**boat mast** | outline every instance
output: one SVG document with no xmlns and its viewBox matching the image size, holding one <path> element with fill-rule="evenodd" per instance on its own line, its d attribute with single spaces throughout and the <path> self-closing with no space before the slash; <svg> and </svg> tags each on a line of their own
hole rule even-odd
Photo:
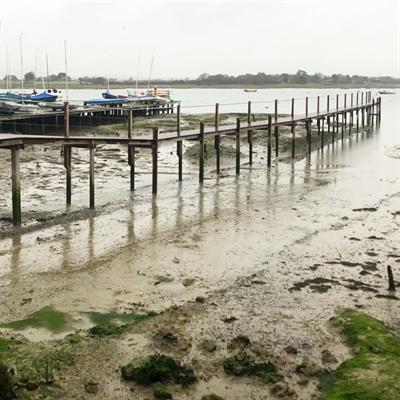
<svg viewBox="0 0 400 400">
<path fill-rule="evenodd" d="M 153 52 L 151 62 L 149 75 L 148 84 L 148 92 L 150 89 L 151 78 L 152 72 L 154 59 L 155 49 L 153 49 Z"/>
<path fill-rule="evenodd" d="M 137 93 L 139 77 L 140 64 L 141 58 L 141 51 L 139 51 L 139 54 L 137 66 L 137 72 L 135 88 L 135 95 L 136 97 Z"/>
<path fill-rule="evenodd" d="M 65 62 L 65 81 L 66 97 L 66 101 L 68 101 L 68 77 L 67 60 L 67 42 L 65 39 L 64 44 Z"/>
<path fill-rule="evenodd" d="M 21 71 L 21 100 L 23 100 L 24 83 L 23 68 L 23 61 L 22 44 L 22 32 L 20 35 L 20 53 Z"/>
<path fill-rule="evenodd" d="M 47 81 L 47 85 L 49 89 L 49 75 L 48 60 L 48 54 L 46 51 L 46 65 Z"/>
<path fill-rule="evenodd" d="M 6 81 L 7 91 L 9 91 L 11 89 L 9 73 L 9 49 L 7 44 L 7 51 L 6 58 L 7 56 L 6 63 L 6 73 L 7 71 Z"/>
</svg>

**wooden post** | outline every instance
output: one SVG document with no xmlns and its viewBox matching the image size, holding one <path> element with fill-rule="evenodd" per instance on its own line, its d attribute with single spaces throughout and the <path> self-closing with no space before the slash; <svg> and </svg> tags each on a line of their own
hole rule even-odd
<svg viewBox="0 0 400 400">
<path fill-rule="evenodd" d="M 344 123 L 345 113 L 341 113 L 341 138 L 343 142 L 344 139 Z"/>
<path fill-rule="evenodd" d="M 292 123 L 291 125 L 292 141 L 292 152 L 291 157 L 294 158 L 295 156 L 295 125 L 296 127 L 295 123 Z"/>
<path fill-rule="evenodd" d="M 67 145 L 68 146 L 64 146 L 64 165 L 66 172 L 66 202 L 67 206 L 71 206 L 72 190 L 72 150 L 71 146 Z M 64 136 L 69 138 L 69 103 L 64 101 Z"/>
<path fill-rule="evenodd" d="M 94 209 L 95 207 L 95 186 L 94 165 L 94 145 L 90 140 L 89 147 L 89 192 L 90 202 L 89 200 L 90 205 L 90 209 Z"/>
<path fill-rule="evenodd" d="M 306 97 L 305 100 L 305 115 L 308 116 L 308 97 Z"/>
<path fill-rule="evenodd" d="M 295 100 L 293 97 L 291 100 L 291 118 L 293 121 L 294 117 L 294 114 Z"/>
<path fill-rule="evenodd" d="M 236 123 L 236 166 L 236 175 L 240 175 L 240 118 L 237 118 Z"/>
<path fill-rule="evenodd" d="M 134 146 L 130 145 L 128 145 L 128 164 L 130 167 L 130 190 L 133 191 L 135 190 L 135 150 Z M 128 109 L 128 138 L 131 139 L 133 135 L 133 113 L 132 109 Z"/>
<path fill-rule="evenodd" d="M 12 200 L 13 222 L 13 226 L 21 226 L 21 200 L 20 177 L 20 149 L 17 147 L 12 147 L 11 150 L 12 187 Z"/>
<path fill-rule="evenodd" d="M 320 110 L 320 96 L 317 96 L 317 113 L 319 116 Z"/>
<path fill-rule="evenodd" d="M 380 97 L 378 98 L 379 102 L 379 125 L 381 122 L 381 104 L 382 104 L 381 100 L 382 98 Z"/>
<path fill-rule="evenodd" d="M 199 143 L 199 183 L 202 184 L 204 180 L 204 123 L 200 121 Z"/>
<path fill-rule="evenodd" d="M 339 106 L 339 94 L 337 94 L 336 97 L 336 109 L 338 112 Z"/>
<path fill-rule="evenodd" d="M 344 117 L 344 128 L 346 131 L 347 127 L 347 113 L 345 110 Z M 345 92 L 344 97 L 344 108 L 346 111 L 347 103 L 347 95 Z"/>
<path fill-rule="evenodd" d="M 177 146 L 178 166 L 178 180 L 182 182 L 183 176 L 183 168 L 182 145 L 183 145 L 181 140 L 180 140 L 178 141 L 177 142 Z M 180 136 L 180 131 L 181 111 L 181 107 L 179 102 L 176 108 L 177 124 L 177 136 Z"/>
<path fill-rule="evenodd" d="M 153 128 L 153 138 L 151 147 L 152 151 L 152 192 L 154 195 L 157 194 L 158 178 L 158 143 L 159 129 L 157 128 Z"/>
<path fill-rule="evenodd" d="M 349 135 L 351 135 L 353 126 L 353 109 L 351 109 L 349 113 L 350 117 L 349 126 Z"/>
<path fill-rule="evenodd" d="M 253 147 L 252 132 L 253 131 L 249 130 L 247 136 L 249 148 L 249 165 L 252 165 L 253 159 Z M 248 107 L 247 118 L 248 126 L 251 126 L 251 101 L 248 101 Z"/>
<path fill-rule="evenodd" d="M 214 139 L 214 144 L 216 152 L 216 171 L 219 176 L 220 173 L 220 144 L 221 140 L 220 139 L 220 135 L 216 135 Z M 217 102 L 215 105 L 215 122 L 214 120 L 215 131 L 217 131 L 218 133 L 219 127 L 219 105 Z"/>
<path fill-rule="evenodd" d="M 371 111 L 372 109 L 371 116 L 371 124 L 372 128 L 374 125 L 375 109 L 375 99 L 373 99 L 372 102 L 372 106 Z"/>
<path fill-rule="evenodd" d="M 279 100 L 275 99 L 274 119 L 275 125 L 274 129 L 275 143 L 275 154 L 277 158 L 279 154 L 279 129 L 277 124 L 278 118 L 278 101 Z"/>
<path fill-rule="evenodd" d="M 327 110 L 329 113 L 330 107 L 330 95 L 327 95 Z"/>
<path fill-rule="evenodd" d="M 324 139 L 325 123 L 325 118 L 323 118 L 322 121 L 321 137 L 321 146 L 323 149 L 324 143 Z"/>
<path fill-rule="evenodd" d="M 267 157 L 267 166 L 270 167 L 271 167 L 272 163 L 272 119 L 271 115 L 268 115 L 268 138 Z"/>
</svg>

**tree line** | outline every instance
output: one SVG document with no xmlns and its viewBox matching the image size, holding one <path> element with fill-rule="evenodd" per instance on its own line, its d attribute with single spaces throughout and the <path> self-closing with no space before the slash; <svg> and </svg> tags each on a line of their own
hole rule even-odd
<svg viewBox="0 0 400 400">
<path fill-rule="evenodd" d="M 388 76 L 380 76 L 372 77 L 360 75 L 337 74 L 327 75 L 320 73 L 309 74 L 303 70 L 299 70 L 294 74 L 285 73 L 275 74 L 266 74 L 261 72 L 256 74 L 244 74 L 235 76 L 224 74 L 214 74 L 203 73 L 194 79 L 187 78 L 183 79 L 152 79 L 152 85 L 167 85 L 192 84 L 198 86 L 229 85 L 247 85 L 251 86 L 264 85 L 331 85 L 339 84 L 350 85 L 387 85 L 400 84 L 400 78 L 396 78 Z M 122 84 L 131 85 L 136 82 L 132 77 L 125 79 L 108 79 L 102 76 L 84 76 L 78 78 L 79 83 L 83 85 L 88 85 L 92 84 L 101 85 L 106 85 L 109 80 L 109 84 Z M 48 77 L 49 81 L 65 81 L 65 73 L 61 72 L 56 75 L 53 74 Z M 41 80 L 41 77 L 35 77 L 34 72 L 27 72 L 23 78 L 27 81 Z M 147 81 L 142 80 L 137 83 L 141 86 L 147 85 Z M 19 80 L 15 75 L 9 75 L 9 80 Z M 69 76 L 67 80 L 72 80 Z M 3 78 L 6 80 L 7 76 Z M 43 79 L 47 80 L 47 77 Z"/>
</svg>

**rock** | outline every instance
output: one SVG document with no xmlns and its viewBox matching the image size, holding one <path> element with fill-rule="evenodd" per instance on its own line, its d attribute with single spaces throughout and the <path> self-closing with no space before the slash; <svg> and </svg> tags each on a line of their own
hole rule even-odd
<svg viewBox="0 0 400 400">
<path fill-rule="evenodd" d="M 193 284 L 196 280 L 192 278 L 185 278 L 182 282 L 183 286 L 187 287 L 193 285 Z"/>
<path fill-rule="evenodd" d="M 87 393 L 90 393 L 95 394 L 99 392 L 99 387 L 98 383 L 93 381 L 88 381 L 90 382 L 85 383 L 84 388 Z"/>
<path fill-rule="evenodd" d="M 197 296 L 195 299 L 196 302 L 199 303 L 203 303 L 205 302 L 205 298 L 201 296 Z"/>
<path fill-rule="evenodd" d="M 201 348 L 206 351 L 211 353 L 212 352 L 216 351 L 217 347 L 217 346 L 214 340 L 210 339 L 205 339 L 201 344 Z"/>
<path fill-rule="evenodd" d="M 181 263 L 180 262 L 180 259 L 175 256 L 172 261 L 177 264 Z"/>
<path fill-rule="evenodd" d="M 228 349 L 235 349 L 237 348 L 242 349 L 250 346 L 251 343 L 249 338 L 245 335 L 237 335 L 228 345 Z"/>
<path fill-rule="evenodd" d="M 237 320 L 238 319 L 234 316 L 228 316 L 230 317 L 226 317 L 222 318 L 222 321 L 226 323 L 231 323 Z"/>
<path fill-rule="evenodd" d="M 322 362 L 328 364 L 333 363 L 337 363 L 338 361 L 336 357 L 329 351 L 325 349 L 324 349 L 321 354 L 321 358 Z"/>
<path fill-rule="evenodd" d="M 296 355 L 298 354 L 298 350 L 293 346 L 290 345 L 286 347 L 285 346 L 284 350 L 287 354 L 291 354 Z"/>
<path fill-rule="evenodd" d="M 280 383 L 273 385 L 271 389 L 271 393 L 280 398 L 285 398 L 291 397 L 295 395 L 295 392 L 285 383 Z"/>
</svg>

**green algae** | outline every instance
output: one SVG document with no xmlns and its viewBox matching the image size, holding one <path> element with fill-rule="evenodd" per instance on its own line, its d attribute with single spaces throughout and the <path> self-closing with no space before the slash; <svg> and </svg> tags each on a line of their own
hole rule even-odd
<svg viewBox="0 0 400 400">
<path fill-rule="evenodd" d="M 354 311 L 346 311 L 332 321 L 332 325 L 340 329 L 348 345 L 355 349 L 355 356 L 340 365 L 330 378 L 325 390 L 325 400 L 395 400 L 399 398 L 400 388 L 400 337 L 396 335 L 382 322 L 368 315 Z"/>
<path fill-rule="evenodd" d="M 134 363 L 129 363 L 126 365 L 121 367 L 121 374 L 124 380 L 133 381 L 139 384 L 146 386 L 156 383 L 167 383 L 171 382 L 185 386 L 195 383 L 198 380 L 194 374 L 193 369 L 179 362 L 168 356 L 160 354 L 154 354 L 141 359 Z"/>
<path fill-rule="evenodd" d="M 34 343 L 24 340 L 19 340 L 12 338 L 1 337 L 0 342 L 2 345 L 0 353 L 0 365 L 4 366 L 2 371 L 6 370 L 10 371 L 13 386 L 17 388 L 16 393 L 17 398 L 25 399 L 29 399 L 32 391 L 46 394 L 46 398 L 61 398 L 62 390 L 55 383 L 55 375 L 57 371 L 74 363 L 74 355 L 72 347 L 70 343 L 64 340 Z"/>
<path fill-rule="evenodd" d="M 95 325 L 88 330 L 89 335 L 94 336 L 100 337 L 105 336 L 113 336 L 118 335 L 125 331 L 129 328 L 135 325 L 147 320 L 153 316 L 151 313 L 147 314 L 136 314 L 132 313 L 122 314 L 115 311 L 107 312 L 86 312 L 85 313 Z"/>
<path fill-rule="evenodd" d="M 43 328 L 53 333 L 59 333 L 68 330 L 72 321 L 71 317 L 67 313 L 61 312 L 56 310 L 50 306 L 46 306 L 39 310 L 27 315 L 26 317 L 22 319 L 0 324 L 0 327 L 7 328 L 19 331 L 29 328 Z"/>
<path fill-rule="evenodd" d="M 239 376 L 255 376 L 259 377 L 268 382 L 272 381 L 275 379 L 277 372 L 277 368 L 273 363 L 269 362 L 256 363 L 254 357 L 249 354 L 245 351 L 240 351 L 239 353 L 233 356 L 226 358 L 223 362 L 223 366 L 225 371 L 228 375 Z"/>
</svg>

